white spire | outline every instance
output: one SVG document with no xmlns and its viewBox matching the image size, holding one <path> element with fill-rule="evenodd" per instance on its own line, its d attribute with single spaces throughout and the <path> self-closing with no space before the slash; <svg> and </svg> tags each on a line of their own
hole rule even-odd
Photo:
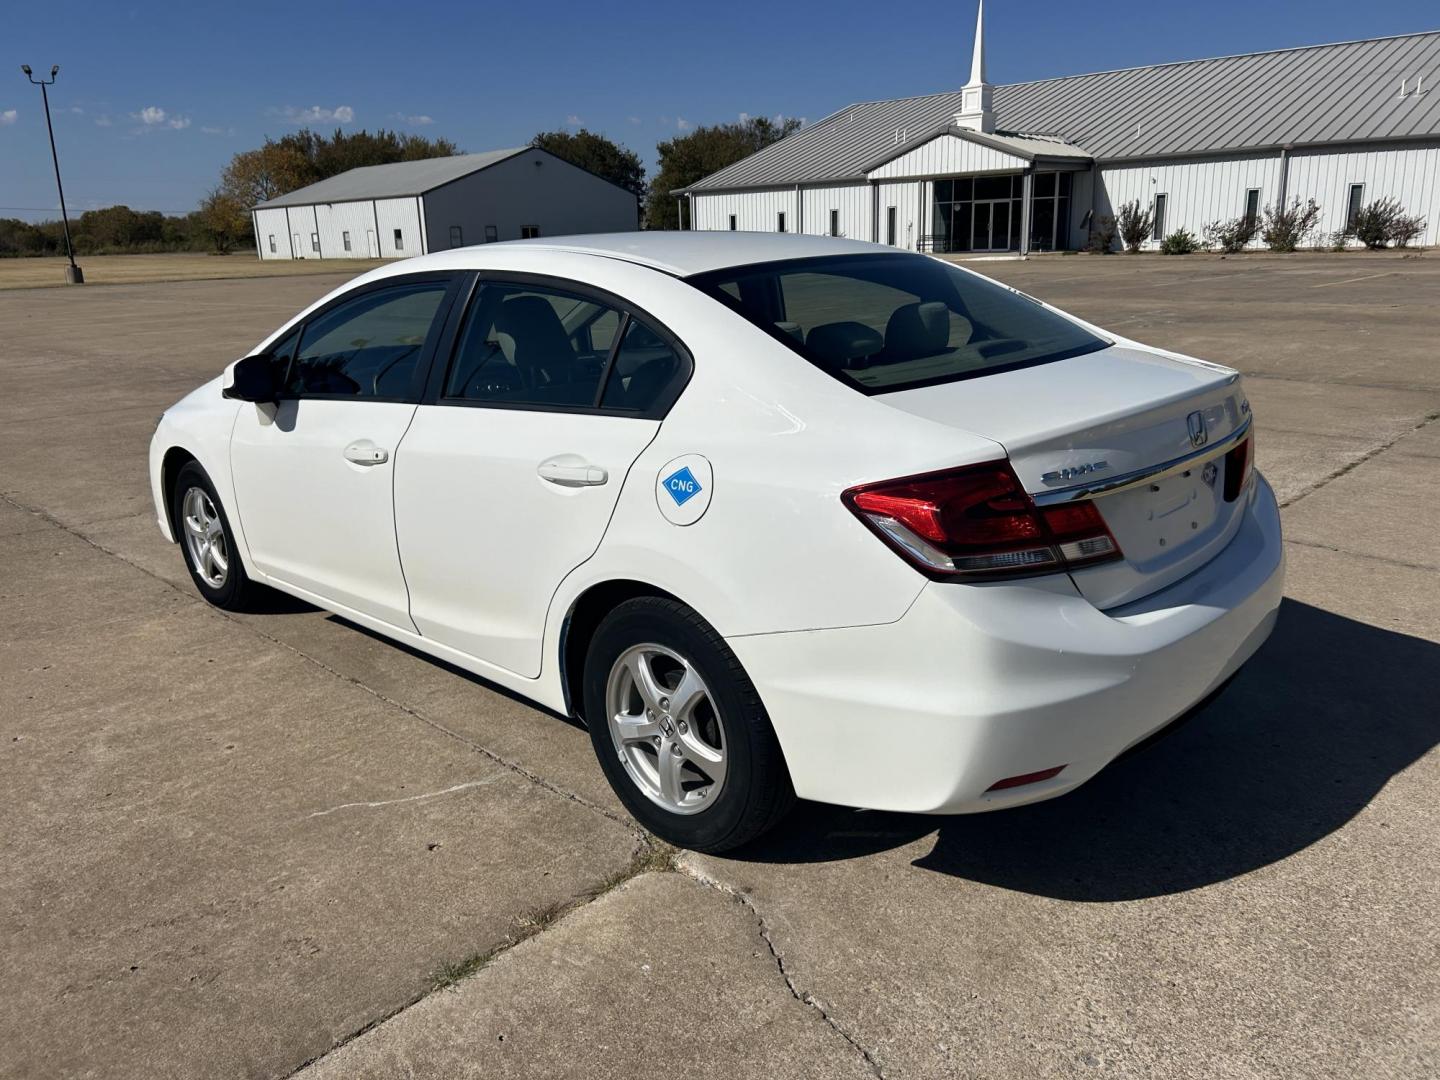
<svg viewBox="0 0 1440 1080">
<path fill-rule="evenodd" d="M 995 126 L 992 105 L 992 89 L 987 79 L 984 51 L 983 0 L 979 0 L 970 79 L 962 90 L 962 109 L 953 117 L 956 126 L 984 132 L 994 132 Z"/>
<path fill-rule="evenodd" d="M 979 0 L 975 33 L 974 37 L 972 63 L 969 85 L 978 85 L 987 83 L 984 54 L 983 11 L 983 0 Z"/>
</svg>

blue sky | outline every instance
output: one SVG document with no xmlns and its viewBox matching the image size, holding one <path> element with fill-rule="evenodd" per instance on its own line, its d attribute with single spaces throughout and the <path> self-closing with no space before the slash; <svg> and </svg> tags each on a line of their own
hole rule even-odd
<svg viewBox="0 0 1440 1080">
<path fill-rule="evenodd" d="M 449 137 L 471 152 L 525 143 L 537 131 L 585 125 L 628 145 L 653 165 L 656 143 L 694 125 L 732 120 L 743 113 L 819 118 L 851 102 L 956 88 L 968 76 L 973 0 L 933 4 L 807 0 L 803 3 L 627 4 L 570 3 L 299 0 L 238 4 L 6 0 L 0 11 L 0 216 L 34 217 L 56 205 L 39 93 L 18 70 L 23 62 L 40 71 L 62 65 L 52 103 L 69 203 L 77 209 L 123 202 L 137 208 L 183 211 L 194 207 L 232 154 L 308 123 L 319 130 L 389 127 Z M 989 76 L 999 83 L 1153 63 L 1440 28 L 1435 0 L 1286 3 L 1226 0 L 1181 4 L 990 0 L 986 16 Z"/>
</svg>

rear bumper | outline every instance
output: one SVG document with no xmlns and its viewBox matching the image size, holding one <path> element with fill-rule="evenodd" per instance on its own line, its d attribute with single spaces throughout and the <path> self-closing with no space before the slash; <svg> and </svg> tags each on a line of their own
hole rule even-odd
<svg viewBox="0 0 1440 1080">
<path fill-rule="evenodd" d="M 1222 684 L 1258 649 L 1273 628 L 1283 589 L 1283 555 L 1278 508 L 1269 485 L 1257 475 L 1241 527 L 1225 550 L 1197 572 L 1149 597 L 1102 613 L 1079 595 L 1067 576 L 980 585 L 931 583 L 897 623 L 874 626 L 738 637 L 729 642 L 756 685 L 775 725 L 798 795 L 820 801 L 896 811 L 954 813 L 986 811 L 1052 798 L 1079 786 L 1121 753 L 1184 714 Z M 1050 780 L 990 793 L 987 789 L 999 779 L 1060 766 L 1066 767 Z"/>
</svg>

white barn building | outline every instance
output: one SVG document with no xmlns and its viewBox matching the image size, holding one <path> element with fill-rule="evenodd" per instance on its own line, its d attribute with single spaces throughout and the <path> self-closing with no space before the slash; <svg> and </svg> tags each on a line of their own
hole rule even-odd
<svg viewBox="0 0 1440 1080">
<path fill-rule="evenodd" d="M 399 258 L 471 244 L 536 236 L 635 230 L 638 222 L 638 200 L 632 192 L 537 147 L 510 149 L 357 168 L 256 205 L 251 214 L 260 259 L 339 258 Z"/>
<path fill-rule="evenodd" d="M 1136 199 L 1157 218 L 1149 246 L 1181 227 L 1198 236 L 1210 222 L 1263 214 L 1264 207 L 1314 199 L 1322 209 L 1316 241 L 1342 229 L 1358 207 L 1388 196 L 1428 223 L 1417 244 L 1440 244 L 1440 31 L 992 86 L 986 78 L 982 0 L 969 81 L 960 91 L 854 104 L 677 193 L 688 228 L 802 232 L 871 240 L 907 249 L 945 252 L 1036 251 L 1085 248 L 1093 221 Z"/>
</svg>

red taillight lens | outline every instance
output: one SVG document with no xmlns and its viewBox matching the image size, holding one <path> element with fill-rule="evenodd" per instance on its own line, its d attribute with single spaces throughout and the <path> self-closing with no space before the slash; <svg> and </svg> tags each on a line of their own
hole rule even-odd
<svg viewBox="0 0 1440 1080">
<path fill-rule="evenodd" d="M 987 793 L 1026 785 L 1050 779 L 1058 775 L 1067 766 L 1062 765 L 1030 773 L 1014 776 L 999 780 L 986 789 Z"/>
<path fill-rule="evenodd" d="M 973 574 L 994 575 L 1046 571 L 1119 557 L 1120 551 L 1093 502 L 1080 502 L 1040 510 L 1022 487 L 1007 460 L 848 489 L 841 497 L 856 515 L 919 569 L 938 577 Z"/>
<path fill-rule="evenodd" d="M 1253 432 L 1225 454 L 1224 462 L 1225 471 L 1223 495 L 1226 502 L 1234 502 L 1244 490 L 1253 466 L 1253 443 L 1254 437 Z"/>
</svg>

